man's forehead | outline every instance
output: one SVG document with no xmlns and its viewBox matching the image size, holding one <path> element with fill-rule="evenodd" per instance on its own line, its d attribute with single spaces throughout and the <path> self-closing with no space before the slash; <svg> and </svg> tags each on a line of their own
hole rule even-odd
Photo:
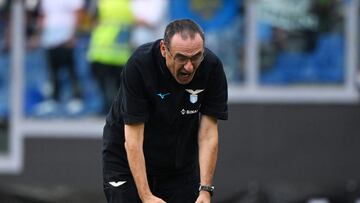
<svg viewBox="0 0 360 203">
<path fill-rule="evenodd" d="M 202 50 L 203 48 L 203 40 L 199 34 L 197 32 L 192 39 L 189 34 L 186 39 L 181 36 L 181 34 L 176 34 L 172 37 L 171 42 L 171 48 L 174 49 L 178 50 L 179 49 L 183 51 L 191 51 Z"/>
</svg>

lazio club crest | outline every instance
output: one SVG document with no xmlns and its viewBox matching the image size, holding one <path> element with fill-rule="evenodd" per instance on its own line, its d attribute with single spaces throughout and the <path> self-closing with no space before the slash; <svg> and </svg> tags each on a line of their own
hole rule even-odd
<svg viewBox="0 0 360 203">
<path fill-rule="evenodd" d="M 194 90 L 190 89 L 186 89 L 186 91 L 190 93 L 190 102 L 192 103 L 196 103 L 198 99 L 198 94 L 203 91 L 205 90 L 203 89 Z"/>
</svg>

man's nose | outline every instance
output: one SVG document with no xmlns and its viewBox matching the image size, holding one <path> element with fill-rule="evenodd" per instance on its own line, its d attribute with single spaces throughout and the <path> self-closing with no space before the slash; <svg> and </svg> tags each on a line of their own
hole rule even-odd
<svg viewBox="0 0 360 203">
<path fill-rule="evenodd" d="M 194 67 L 192 63 L 191 64 L 191 60 L 189 60 L 185 63 L 187 64 L 184 64 L 184 69 L 188 72 L 190 73 L 193 72 Z"/>
</svg>

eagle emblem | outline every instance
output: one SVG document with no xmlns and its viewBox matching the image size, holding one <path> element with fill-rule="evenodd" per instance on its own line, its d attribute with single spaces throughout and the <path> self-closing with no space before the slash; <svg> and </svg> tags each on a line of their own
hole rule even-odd
<svg viewBox="0 0 360 203">
<path fill-rule="evenodd" d="M 196 103 L 198 99 L 198 94 L 202 92 L 203 90 L 204 92 L 204 89 L 200 89 L 194 90 L 190 89 L 186 89 L 187 92 L 190 93 L 190 102 L 192 103 Z"/>
</svg>

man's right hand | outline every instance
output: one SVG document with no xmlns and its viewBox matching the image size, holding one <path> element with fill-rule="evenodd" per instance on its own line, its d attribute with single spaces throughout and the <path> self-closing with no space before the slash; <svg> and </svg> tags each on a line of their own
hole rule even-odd
<svg viewBox="0 0 360 203">
<path fill-rule="evenodd" d="M 143 199 L 143 203 L 166 203 L 166 202 L 159 198 L 153 195 L 149 195 L 151 196 L 148 196 Z"/>
</svg>

